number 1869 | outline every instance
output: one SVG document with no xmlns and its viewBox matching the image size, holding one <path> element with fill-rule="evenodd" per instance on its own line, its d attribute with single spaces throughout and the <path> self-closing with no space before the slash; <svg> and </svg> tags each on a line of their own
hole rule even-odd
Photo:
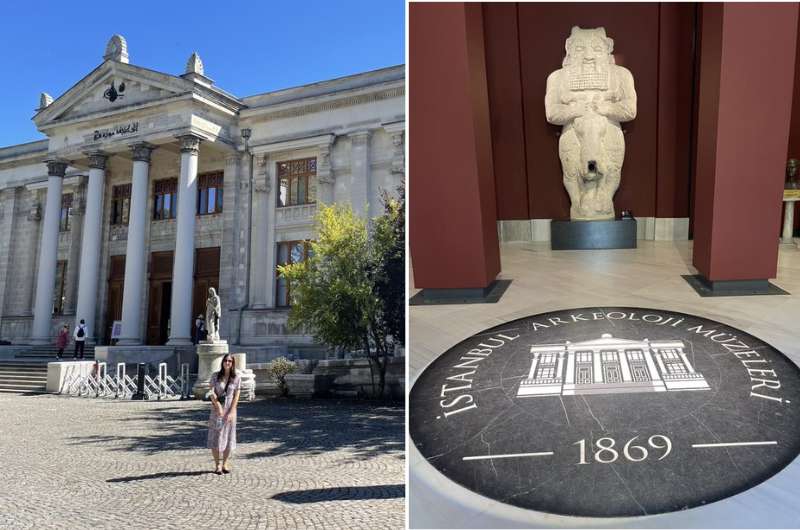
<svg viewBox="0 0 800 530">
<path fill-rule="evenodd" d="M 594 444 L 597 448 L 593 452 L 593 457 L 596 462 L 604 464 L 612 463 L 618 460 L 620 455 L 618 450 L 614 449 L 616 441 L 612 438 L 608 437 L 604 437 L 597 440 Z M 637 435 L 629 440 L 624 445 L 622 451 L 623 457 L 630 462 L 640 462 L 648 458 L 649 454 L 647 447 L 643 445 L 635 445 L 634 442 L 639 436 Z M 652 435 L 647 441 L 647 445 L 652 449 L 661 451 L 662 453 L 658 460 L 662 460 L 668 456 L 672 448 L 672 444 L 669 438 L 663 435 Z M 578 464 L 588 464 L 586 452 L 586 440 L 582 439 L 572 445 L 579 445 L 580 451 L 580 460 Z"/>
</svg>

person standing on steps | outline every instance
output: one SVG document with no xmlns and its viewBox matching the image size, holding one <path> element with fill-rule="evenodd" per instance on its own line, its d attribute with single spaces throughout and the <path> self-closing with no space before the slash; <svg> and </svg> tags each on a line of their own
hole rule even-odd
<svg viewBox="0 0 800 530">
<path fill-rule="evenodd" d="M 85 320 L 81 319 L 79 325 L 75 329 L 73 334 L 75 342 L 75 350 L 73 359 L 78 359 L 78 354 L 80 351 L 80 359 L 83 360 L 84 358 L 84 348 L 85 344 L 86 332 Z"/>
<path fill-rule="evenodd" d="M 58 334 L 56 341 L 56 346 L 58 349 L 57 356 L 57 360 L 60 361 L 62 360 L 63 353 L 66 346 L 68 342 L 68 327 L 65 323 Z"/>
</svg>

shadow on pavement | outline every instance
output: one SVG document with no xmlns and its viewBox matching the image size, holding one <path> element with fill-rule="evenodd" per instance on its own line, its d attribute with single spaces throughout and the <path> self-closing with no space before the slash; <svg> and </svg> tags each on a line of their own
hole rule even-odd
<svg viewBox="0 0 800 530">
<path fill-rule="evenodd" d="M 330 501 L 402 498 L 405 496 L 405 486 L 401 484 L 393 484 L 391 485 L 357 486 L 301 490 L 279 493 L 272 496 L 273 499 L 294 504 L 300 504 Z"/>
<path fill-rule="evenodd" d="M 403 406 L 330 399 L 297 400 L 293 399 L 269 398 L 250 402 L 240 402 L 238 410 L 237 437 L 240 458 L 260 458 L 293 454 L 319 454 L 339 449 L 347 450 L 355 461 L 376 456 L 391 454 L 402 460 L 405 454 L 404 433 L 405 412 Z M 120 407 L 119 422 L 136 422 L 137 428 L 123 435 L 99 435 L 68 438 L 67 443 L 75 445 L 94 445 L 114 451 L 141 451 L 152 454 L 167 451 L 206 448 L 207 427 L 210 405 L 194 400 L 176 406 L 163 407 L 164 403 L 155 403 L 152 409 L 142 409 L 140 403 L 133 412 L 122 403 L 111 405 Z M 259 444 L 255 451 L 247 445 Z"/>
<path fill-rule="evenodd" d="M 129 482 L 143 480 L 155 479 L 173 477 L 194 476 L 198 476 L 208 474 L 214 474 L 213 469 L 208 471 L 197 471 L 175 472 L 162 472 L 136 476 L 122 477 L 105 480 L 106 482 L 111 483 Z"/>
</svg>

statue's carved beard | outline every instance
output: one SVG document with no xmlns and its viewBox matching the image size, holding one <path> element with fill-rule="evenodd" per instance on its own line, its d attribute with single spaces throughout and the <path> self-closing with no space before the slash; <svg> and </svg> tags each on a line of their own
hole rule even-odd
<svg viewBox="0 0 800 530">
<path fill-rule="evenodd" d="M 569 90 L 609 90 L 609 64 L 605 58 L 601 58 L 590 63 L 585 63 L 581 60 L 577 59 L 572 59 L 566 67 Z"/>
</svg>

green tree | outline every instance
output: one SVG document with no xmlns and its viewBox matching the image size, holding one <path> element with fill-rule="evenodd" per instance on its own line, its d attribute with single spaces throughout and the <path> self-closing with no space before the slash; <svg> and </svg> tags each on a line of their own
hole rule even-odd
<svg viewBox="0 0 800 530">
<path fill-rule="evenodd" d="M 405 197 L 404 186 L 397 187 L 397 198 L 393 198 L 385 192 L 381 195 L 385 213 L 375 219 L 373 229 L 372 261 L 376 294 L 379 298 L 386 328 L 395 343 L 404 345 L 405 329 Z"/>
<path fill-rule="evenodd" d="M 373 395 L 383 396 L 388 356 L 392 345 L 391 332 L 387 324 L 384 305 L 376 287 L 376 278 L 381 277 L 380 271 L 384 269 L 379 263 L 385 248 L 391 247 L 383 221 L 376 219 L 376 238 L 370 238 L 365 221 L 355 215 L 349 206 L 338 205 L 328 206 L 320 204 L 316 220 L 317 239 L 311 243 L 310 257 L 302 262 L 279 267 L 279 273 L 289 281 L 292 306 L 289 316 L 289 327 L 310 331 L 319 342 L 343 349 L 363 349 L 369 361 L 373 377 Z M 374 390 L 374 373 L 378 374 L 378 389 Z"/>
</svg>

